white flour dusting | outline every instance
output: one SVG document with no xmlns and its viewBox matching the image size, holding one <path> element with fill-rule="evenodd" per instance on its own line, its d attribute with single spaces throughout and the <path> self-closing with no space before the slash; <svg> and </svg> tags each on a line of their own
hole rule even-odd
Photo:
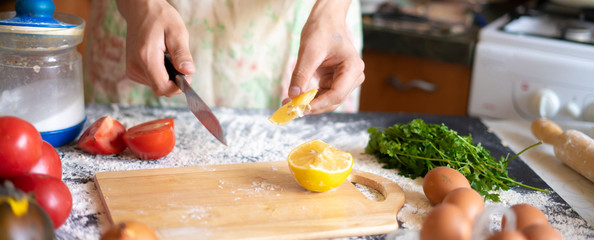
<svg viewBox="0 0 594 240">
<path fill-rule="evenodd" d="M 267 192 L 279 190 L 277 191 L 283 191 L 282 187 L 278 185 L 269 183 L 262 181 L 253 181 L 252 184 L 253 187 L 255 192 Z"/>
<path fill-rule="evenodd" d="M 180 222 L 185 223 L 187 223 L 191 221 L 198 220 L 208 221 L 208 218 L 211 217 L 210 211 L 210 207 L 202 207 L 192 206 L 189 210 L 185 212 L 185 214 L 181 216 Z"/>
<path fill-rule="evenodd" d="M 153 161 L 139 161 L 128 149 L 121 154 L 112 156 L 91 156 L 72 144 L 58 148 L 63 164 L 64 171 L 63 178 L 72 192 L 74 205 L 70 218 L 58 231 L 59 239 L 96 239 L 109 225 L 106 213 L 93 179 L 95 173 L 105 171 L 194 166 L 201 166 L 208 171 L 215 171 L 217 167 L 211 165 L 252 162 L 284 161 L 293 148 L 309 140 L 320 139 L 337 148 L 352 153 L 354 160 L 354 169 L 373 173 L 394 181 L 405 191 L 405 203 L 397 215 L 403 229 L 418 230 L 426 214 L 432 207 L 428 200 L 424 197 L 421 178 L 411 179 L 399 175 L 396 170 L 382 168 L 375 157 L 364 153 L 369 137 L 366 128 L 371 127 L 369 121 L 359 120 L 337 121 L 326 116 L 317 116 L 315 123 L 307 116 L 293 121 L 285 127 L 271 124 L 267 119 L 271 111 L 257 111 L 243 112 L 231 109 L 215 109 L 214 112 L 224 129 L 229 146 L 222 145 L 206 131 L 190 112 L 184 109 L 128 108 L 114 106 L 108 107 L 91 105 L 87 107 L 88 121 L 86 127 L 101 116 L 108 114 L 127 127 L 158 118 L 171 117 L 175 118 L 176 145 L 172 152 L 164 158 Z M 594 231 L 582 219 L 569 214 L 562 216 L 550 215 L 563 207 L 557 204 L 546 194 L 529 191 L 505 191 L 500 193 L 502 203 L 487 202 L 487 205 L 499 205 L 508 206 L 519 203 L 529 203 L 544 211 L 547 215 L 551 224 L 562 233 L 565 239 L 588 239 L 594 237 Z M 280 196 L 283 190 L 280 186 L 257 178 L 247 187 L 239 188 L 233 185 L 230 180 L 220 179 L 217 187 L 232 192 L 242 191 L 266 193 L 271 197 Z M 208 218 L 208 209 L 197 207 L 181 216 L 181 221 L 200 220 L 205 222 Z M 209 233 L 205 229 L 166 229 L 160 234 Z M 374 191 L 358 186 L 367 197 L 381 200 L 383 196 Z M 308 211 L 305 207 L 297 206 L 296 211 Z M 235 200 L 242 200 L 237 196 Z"/>
<path fill-rule="evenodd" d="M 260 197 L 265 196 L 269 197 L 272 196 L 280 196 L 280 192 L 285 191 L 282 187 L 278 185 L 266 182 L 260 179 L 251 182 L 251 184 L 246 187 L 232 187 L 231 194 L 239 194 L 245 196 L 256 196 Z M 242 199 L 239 197 L 234 198 L 237 200 Z"/>
</svg>

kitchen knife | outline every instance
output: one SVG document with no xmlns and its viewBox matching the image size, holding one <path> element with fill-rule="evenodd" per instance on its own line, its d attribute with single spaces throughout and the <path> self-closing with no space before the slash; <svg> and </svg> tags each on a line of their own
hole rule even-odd
<svg viewBox="0 0 594 240">
<path fill-rule="evenodd" d="M 214 137 L 218 140 L 225 145 L 227 145 L 226 139 L 221 127 L 215 115 L 214 115 L 206 104 L 197 94 L 191 87 L 187 81 L 185 75 L 177 71 L 172 63 L 170 54 L 166 53 L 164 63 L 165 61 L 165 66 L 170 79 L 176 84 L 185 95 L 189 109 Z"/>
</svg>

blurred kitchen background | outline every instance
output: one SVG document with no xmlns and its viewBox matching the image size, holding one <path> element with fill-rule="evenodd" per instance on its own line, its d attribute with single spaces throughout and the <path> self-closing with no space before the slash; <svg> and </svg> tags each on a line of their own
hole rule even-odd
<svg viewBox="0 0 594 240">
<path fill-rule="evenodd" d="M 591 35 L 593 27 L 592 22 L 593 0 L 544 0 L 539 1 L 509 0 L 426 1 L 406 0 L 380 1 L 362 0 L 364 27 L 364 57 L 366 64 L 366 82 L 362 89 L 361 111 L 397 111 L 462 115 L 476 115 L 507 118 L 533 119 L 540 116 L 555 118 L 561 121 L 593 122 L 594 102 L 594 59 Z"/>
<path fill-rule="evenodd" d="M 361 0 L 364 38 L 363 58 L 366 64 L 366 78 L 361 93 L 360 111 L 397 112 L 456 115 L 466 115 L 529 120 L 542 116 L 556 120 L 591 126 L 594 120 L 594 50 L 592 39 L 594 0 Z M 91 0 L 54 0 L 57 12 L 69 13 L 88 19 Z M 15 0 L 2 0 L 0 12 L 13 10 Z M 77 49 L 82 53 L 85 45 L 83 41 Z"/>
</svg>

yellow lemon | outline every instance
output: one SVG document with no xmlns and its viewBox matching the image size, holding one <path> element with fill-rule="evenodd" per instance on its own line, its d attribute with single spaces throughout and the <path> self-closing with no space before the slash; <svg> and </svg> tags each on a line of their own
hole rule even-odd
<svg viewBox="0 0 594 240">
<path fill-rule="evenodd" d="M 281 107 L 276 111 L 269 117 L 269 121 L 273 123 L 281 125 L 285 125 L 292 120 L 298 117 L 302 117 L 304 112 L 310 109 L 309 103 L 313 100 L 318 90 L 319 89 L 312 89 L 295 98 Z"/>
<path fill-rule="evenodd" d="M 313 140 L 302 144 L 291 151 L 288 157 L 288 162 L 292 175 L 301 186 L 308 190 L 318 192 L 325 192 L 341 185 L 347 178 L 351 171 L 353 163 L 352 154 L 339 150 L 320 140 Z"/>
</svg>

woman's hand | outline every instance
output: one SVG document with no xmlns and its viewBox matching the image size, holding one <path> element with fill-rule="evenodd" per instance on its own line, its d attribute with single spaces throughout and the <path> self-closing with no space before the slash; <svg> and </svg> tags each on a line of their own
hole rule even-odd
<svg viewBox="0 0 594 240">
<path fill-rule="evenodd" d="M 346 33 L 345 18 L 351 1 L 339 0 L 317 1 L 302 31 L 300 47 L 297 62 L 293 73 L 289 90 L 289 98 L 295 98 L 306 90 L 311 78 L 316 74 L 320 76 L 319 90 L 316 98 L 312 101 L 310 114 L 315 114 L 333 111 L 341 105 L 351 92 L 363 83 L 365 77 L 363 72 L 364 68 L 364 63 Z M 283 104 L 289 101 L 291 99 L 284 99 Z"/>
<path fill-rule="evenodd" d="M 118 0 L 117 5 L 119 11 L 126 20 L 127 24 L 126 47 L 126 76 L 132 80 L 151 87 L 156 96 L 172 96 L 181 92 L 174 82 L 170 81 L 164 65 L 164 52 L 170 52 L 172 61 L 178 71 L 188 75 L 193 73 L 195 69 L 189 49 L 189 41 L 188 32 L 179 13 L 166 0 Z"/>
</svg>

